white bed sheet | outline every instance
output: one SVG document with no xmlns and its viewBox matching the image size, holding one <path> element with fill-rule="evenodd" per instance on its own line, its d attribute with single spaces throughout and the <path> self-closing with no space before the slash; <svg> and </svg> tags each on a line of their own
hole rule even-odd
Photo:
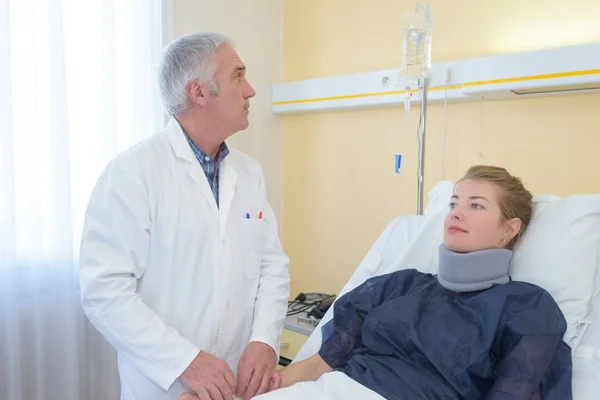
<svg viewBox="0 0 600 400">
<path fill-rule="evenodd" d="M 254 397 L 253 400 L 385 400 L 383 397 L 358 383 L 341 372 L 335 371 L 322 375 L 320 379 L 314 382 L 306 382 L 298 383 L 287 388 L 281 389 L 262 395 Z"/>
</svg>

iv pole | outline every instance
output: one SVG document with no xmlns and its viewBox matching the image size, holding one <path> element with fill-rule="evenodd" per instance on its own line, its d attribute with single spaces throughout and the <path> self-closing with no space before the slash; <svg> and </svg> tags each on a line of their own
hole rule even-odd
<svg viewBox="0 0 600 400">
<path fill-rule="evenodd" d="M 417 175 L 418 185 L 417 210 L 417 215 L 423 215 L 423 199 L 424 191 L 423 184 L 424 178 L 425 142 L 426 121 L 427 99 L 428 78 L 422 78 L 418 80 L 422 95 L 421 100 L 421 109 L 418 133 L 419 148 L 418 171 L 418 177 Z"/>
<path fill-rule="evenodd" d="M 418 133 L 419 152 L 418 159 L 417 185 L 418 189 L 417 198 L 417 215 L 423 215 L 424 192 L 424 185 L 425 143 L 427 102 L 427 93 L 429 81 L 428 76 L 431 28 L 432 22 L 428 5 L 422 6 L 418 0 L 412 16 L 404 16 L 404 48 L 402 70 L 406 73 L 409 80 L 405 86 L 405 113 L 410 109 L 410 79 L 414 79 L 414 69 L 417 68 L 418 72 L 421 76 L 417 78 L 416 83 L 418 89 L 421 93 L 421 106 Z M 418 66 L 418 63 L 412 58 L 425 57 L 421 62 L 426 62 L 426 67 L 424 72 L 422 66 Z M 418 20 L 417 14 L 422 10 L 425 14 L 425 19 Z M 410 41 L 413 41 L 413 47 L 409 47 Z M 421 47 L 425 44 L 426 48 Z M 427 43 L 423 42 L 425 39 Z"/>
</svg>

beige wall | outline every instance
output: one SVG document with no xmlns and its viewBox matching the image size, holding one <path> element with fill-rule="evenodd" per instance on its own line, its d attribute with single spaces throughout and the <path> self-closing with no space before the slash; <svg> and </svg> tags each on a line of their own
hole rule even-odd
<svg viewBox="0 0 600 400">
<path fill-rule="evenodd" d="M 254 0 L 250 1 L 228 0 L 167 0 L 167 39 L 179 37 L 185 34 L 202 31 L 215 31 L 228 35 L 235 41 L 237 50 L 248 69 L 247 76 L 257 93 L 256 97 L 251 101 L 250 124 L 249 128 L 233 136 L 229 141 L 234 146 L 256 158 L 263 168 L 267 185 L 268 197 L 281 225 L 282 168 L 281 163 L 282 147 L 280 119 L 271 112 L 271 84 L 281 80 L 282 46 L 281 21 L 282 5 L 281 0 Z"/>
<path fill-rule="evenodd" d="M 400 108 L 326 112 L 286 116 L 282 118 L 283 152 L 284 247 L 291 259 L 292 297 L 300 291 L 339 292 L 386 224 L 397 215 L 416 212 L 417 130 L 418 110 L 415 106 L 408 121 Z M 429 105 L 425 185 L 426 191 L 442 178 L 441 154 L 445 125 L 447 129 L 445 178 L 455 180 L 474 162 L 501 165 L 523 178 L 527 186 L 536 194 L 547 193 L 566 195 L 571 193 L 600 192 L 600 93 L 527 99 L 448 104 L 446 123 L 442 104 Z M 400 62 L 400 15 L 415 6 L 412 0 L 376 0 L 369 2 L 354 0 L 283 0 L 283 73 L 286 81 L 397 67 Z M 436 22 L 433 39 L 432 62 L 600 41 L 600 2 L 595 1 L 511 0 L 430 0 Z M 396 152 L 404 155 L 400 175 L 393 174 L 393 156 Z"/>
</svg>

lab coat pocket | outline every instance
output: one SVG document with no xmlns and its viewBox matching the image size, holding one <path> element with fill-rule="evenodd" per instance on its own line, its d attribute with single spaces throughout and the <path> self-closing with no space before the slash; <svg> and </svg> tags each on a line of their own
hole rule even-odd
<svg viewBox="0 0 600 400">
<path fill-rule="evenodd" d="M 250 279 L 254 279 L 259 277 L 264 243 L 265 225 L 263 219 L 244 219 L 241 223 L 241 239 L 243 246 L 244 270 L 246 277 Z"/>
</svg>

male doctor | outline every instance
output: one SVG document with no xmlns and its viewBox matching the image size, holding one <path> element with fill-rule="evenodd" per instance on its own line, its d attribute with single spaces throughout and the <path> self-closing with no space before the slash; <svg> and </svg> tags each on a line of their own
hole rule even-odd
<svg viewBox="0 0 600 400">
<path fill-rule="evenodd" d="M 256 94 L 245 76 L 246 69 L 227 38 L 215 33 L 200 33 L 179 38 L 166 48 L 160 68 L 160 91 L 165 108 L 172 117 L 165 130 L 150 137 L 117 157 L 103 171 L 94 189 L 87 209 L 81 246 L 80 275 L 83 309 L 92 323 L 118 351 L 122 400 L 172 400 L 187 390 L 203 400 L 231 400 L 233 395 L 247 399 L 267 391 L 278 359 L 279 341 L 286 313 L 289 294 L 288 258 L 281 249 L 274 214 L 267 202 L 263 172 L 255 160 L 225 144 L 227 138 L 248 126 L 249 100 Z"/>
</svg>

